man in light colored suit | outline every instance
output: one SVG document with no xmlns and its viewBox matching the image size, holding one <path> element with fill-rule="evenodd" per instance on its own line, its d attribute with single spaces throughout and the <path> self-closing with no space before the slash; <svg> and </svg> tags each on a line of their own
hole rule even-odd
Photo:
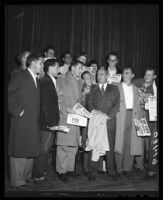
<svg viewBox="0 0 163 200">
<path fill-rule="evenodd" d="M 130 172 L 132 172 L 134 160 L 134 157 L 138 155 L 142 155 L 143 151 L 142 138 L 137 136 L 136 129 L 134 123 L 134 119 L 139 119 L 141 118 L 143 113 L 142 112 L 140 105 L 140 101 L 138 93 L 138 90 L 132 82 L 132 80 L 134 76 L 133 69 L 130 67 L 125 67 L 122 74 L 123 82 L 119 84 L 118 83 L 118 87 L 120 92 L 120 108 L 118 112 L 117 113 L 116 132 L 115 145 L 115 154 L 116 164 L 118 175 L 121 179 L 123 174 L 124 175 L 128 177 L 132 177 L 134 175 Z"/>
<path fill-rule="evenodd" d="M 17 74 L 10 82 L 8 88 L 8 108 L 11 115 L 11 121 L 9 141 L 8 152 L 9 157 L 10 155 L 10 182 L 11 186 L 21 186 L 26 185 L 27 181 L 31 181 L 33 162 L 33 158 L 39 156 L 39 129 L 38 124 L 39 118 L 40 98 L 39 85 L 36 77 L 40 70 L 42 66 L 42 59 L 36 55 L 30 54 L 27 59 L 27 69 L 19 72 Z"/>
<path fill-rule="evenodd" d="M 80 101 L 80 95 L 82 86 L 82 82 L 79 79 L 80 75 L 82 71 L 83 63 L 79 61 L 74 61 L 70 67 L 70 71 L 66 74 L 65 78 L 61 78 L 57 79 L 56 86 L 58 97 L 60 113 L 60 118 L 59 125 L 64 125 L 70 128 L 70 132 L 66 134 L 67 133 L 59 132 L 57 134 L 57 138 L 56 143 L 57 147 L 56 164 L 56 170 L 58 174 L 59 179 L 63 181 L 68 181 L 68 176 L 66 175 L 74 176 L 74 172 L 75 158 L 78 148 L 80 140 L 80 130 L 78 126 L 71 125 L 67 124 L 67 117 L 68 113 L 74 113 L 73 106 Z"/>
</svg>

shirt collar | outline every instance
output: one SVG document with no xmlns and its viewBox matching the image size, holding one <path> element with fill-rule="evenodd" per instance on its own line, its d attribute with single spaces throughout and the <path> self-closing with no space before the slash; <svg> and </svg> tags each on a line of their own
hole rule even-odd
<svg viewBox="0 0 163 200">
<path fill-rule="evenodd" d="M 104 90 L 105 90 L 107 86 L 107 82 L 104 84 L 99 83 L 99 84 L 100 90 L 103 84 L 104 86 Z"/>
<path fill-rule="evenodd" d="M 31 69 L 29 68 L 27 68 L 30 73 L 35 80 L 37 76 L 37 75 L 33 73 Z"/>
</svg>

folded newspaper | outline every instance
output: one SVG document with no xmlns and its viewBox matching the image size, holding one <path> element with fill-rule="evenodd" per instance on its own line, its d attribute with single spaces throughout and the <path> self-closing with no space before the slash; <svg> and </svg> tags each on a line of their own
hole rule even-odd
<svg viewBox="0 0 163 200">
<path fill-rule="evenodd" d="M 157 100 L 155 96 L 150 96 L 148 97 L 148 101 L 149 115 L 149 121 L 157 121 Z"/>
<path fill-rule="evenodd" d="M 146 118 L 141 118 L 140 120 L 136 119 L 134 119 L 134 121 L 137 133 L 138 136 L 150 136 L 151 134 L 149 127 L 147 123 L 147 122 Z"/>
<path fill-rule="evenodd" d="M 108 79 L 107 80 L 110 85 L 112 82 L 119 83 L 121 82 L 121 74 L 116 74 L 112 75 L 108 75 Z"/>
<path fill-rule="evenodd" d="M 85 109 L 80 103 L 78 103 L 72 108 L 75 110 L 76 114 L 84 117 L 89 118 L 93 115 Z"/>
<path fill-rule="evenodd" d="M 51 130 L 54 130 L 63 132 L 68 133 L 70 130 L 71 129 L 66 126 L 54 126 L 52 127 L 47 127 Z"/>
<path fill-rule="evenodd" d="M 67 124 L 71 124 L 72 125 L 86 127 L 87 125 L 87 118 L 84 117 L 77 114 L 71 114 L 69 113 L 67 117 Z"/>
</svg>

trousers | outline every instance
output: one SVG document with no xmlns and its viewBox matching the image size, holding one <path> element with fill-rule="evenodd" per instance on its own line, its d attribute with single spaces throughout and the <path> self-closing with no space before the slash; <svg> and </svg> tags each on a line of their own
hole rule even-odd
<svg viewBox="0 0 163 200">
<path fill-rule="evenodd" d="M 13 186 L 18 186 L 25 185 L 27 179 L 30 179 L 32 176 L 33 159 L 34 158 L 18 158 L 10 157 L 10 185 Z"/>
<path fill-rule="evenodd" d="M 52 147 L 55 133 L 48 132 L 44 131 L 40 131 L 40 153 L 39 157 L 34 158 L 33 165 L 33 177 L 35 178 L 39 178 L 43 176 L 47 173 L 48 167 L 48 155 L 49 151 L 51 148 Z"/>
<path fill-rule="evenodd" d="M 126 112 L 125 127 L 124 132 L 123 143 L 122 154 L 116 152 L 115 154 L 115 158 L 116 162 L 117 172 L 127 171 L 131 171 L 133 166 L 134 159 L 134 155 L 130 155 L 131 149 L 131 138 L 132 122 L 132 111 L 130 111 L 126 110 Z"/>
<path fill-rule="evenodd" d="M 74 147 L 70 146 L 59 145 L 57 146 L 56 159 L 56 172 L 58 172 L 60 174 L 72 171 L 74 171 L 75 167 L 75 159 L 78 148 L 79 147 L 73 146 Z"/>
</svg>

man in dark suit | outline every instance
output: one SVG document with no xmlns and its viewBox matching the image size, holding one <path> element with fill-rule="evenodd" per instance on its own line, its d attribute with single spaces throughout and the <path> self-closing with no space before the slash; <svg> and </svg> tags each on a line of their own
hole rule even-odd
<svg viewBox="0 0 163 200">
<path fill-rule="evenodd" d="M 40 143 L 41 141 L 40 150 L 40 155 L 39 157 L 34 159 L 33 178 L 36 181 L 43 180 L 45 177 L 47 173 L 48 165 L 48 153 L 50 149 L 52 146 L 55 134 L 55 133 L 50 130 L 49 128 L 55 126 L 57 126 L 59 121 L 59 115 L 58 98 L 56 90 L 56 78 L 58 73 L 59 61 L 56 59 L 51 58 L 46 61 L 45 60 L 44 66 L 45 76 L 41 79 L 40 84 Z"/>
<path fill-rule="evenodd" d="M 120 94 L 117 86 L 113 85 L 107 83 L 107 76 L 108 72 L 104 69 L 102 68 L 98 70 L 97 79 L 98 79 L 98 83 L 94 89 L 93 89 L 88 97 L 86 106 L 88 110 L 88 111 L 92 112 L 94 110 L 97 112 L 101 112 L 107 114 L 108 118 L 107 123 L 107 128 L 110 151 L 106 151 L 106 167 L 108 175 L 112 177 L 116 175 L 115 163 L 114 150 L 115 139 L 116 121 L 116 114 L 118 111 L 120 103 Z M 95 175 L 97 172 L 98 166 L 98 162 L 91 161 L 89 170 L 89 174 L 88 179 L 91 180 L 95 180 Z M 91 151 L 89 155 L 89 160 L 91 160 Z"/>
<path fill-rule="evenodd" d="M 31 180 L 33 163 L 33 158 L 39 156 L 39 135 L 38 122 L 39 118 L 40 98 L 39 85 L 36 77 L 40 70 L 42 66 L 42 59 L 36 55 L 30 54 L 27 59 L 27 69 L 19 72 L 17 74 L 10 82 L 8 88 L 8 108 L 11 115 L 11 122 L 9 139 L 8 154 L 10 157 L 10 182 L 11 186 L 22 186 L 27 184 L 26 180 Z"/>
</svg>

